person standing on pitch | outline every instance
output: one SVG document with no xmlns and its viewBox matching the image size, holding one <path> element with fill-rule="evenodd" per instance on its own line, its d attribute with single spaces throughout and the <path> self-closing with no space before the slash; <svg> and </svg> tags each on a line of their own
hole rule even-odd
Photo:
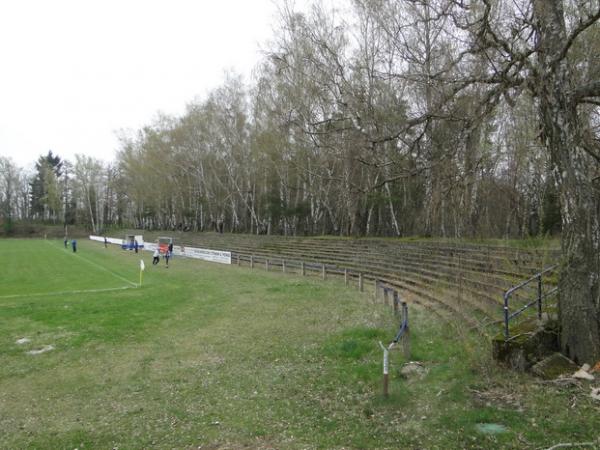
<svg viewBox="0 0 600 450">
<path fill-rule="evenodd" d="M 77 241 L 74 239 L 72 239 L 71 243 L 72 247 L 72 251 L 75 253 L 77 250 Z"/>
<path fill-rule="evenodd" d="M 159 263 L 160 259 L 160 253 L 158 248 L 156 248 L 153 254 L 153 259 L 152 263 L 153 265 L 157 265 Z"/>
<path fill-rule="evenodd" d="M 170 267 L 169 266 L 169 259 L 171 255 L 169 250 L 167 249 L 164 256 L 166 263 L 166 268 Z"/>
<path fill-rule="evenodd" d="M 107 238 L 108 237 L 104 236 L 104 247 L 107 248 L 108 244 Z"/>
<path fill-rule="evenodd" d="M 68 239 L 66 235 L 65 234 L 64 241 L 64 247 L 67 248 L 68 246 Z"/>
<path fill-rule="evenodd" d="M 138 251 L 138 246 L 139 248 L 138 241 L 136 240 L 134 240 L 134 250 L 137 255 Z"/>
</svg>

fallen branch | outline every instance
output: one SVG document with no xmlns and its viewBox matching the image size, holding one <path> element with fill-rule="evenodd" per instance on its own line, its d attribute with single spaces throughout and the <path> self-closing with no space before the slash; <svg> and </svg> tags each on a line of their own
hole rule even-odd
<svg viewBox="0 0 600 450">
<path fill-rule="evenodd" d="M 555 450 L 561 448 L 583 447 L 592 447 L 596 446 L 596 442 L 586 442 L 582 443 L 560 443 L 553 446 L 545 450 Z"/>
<path fill-rule="evenodd" d="M 563 385 L 575 385 L 581 388 L 581 384 L 579 380 L 575 378 L 571 377 L 566 377 L 564 378 L 558 378 L 550 380 L 540 380 L 536 382 L 539 384 L 549 384 L 562 386 Z"/>
</svg>

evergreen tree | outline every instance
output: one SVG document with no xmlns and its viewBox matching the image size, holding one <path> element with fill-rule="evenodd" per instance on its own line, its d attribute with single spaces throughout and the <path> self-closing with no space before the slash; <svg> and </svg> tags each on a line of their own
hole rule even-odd
<svg viewBox="0 0 600 450">
<path fill-rule="evenodd" d="M 45 220 L 50 219 L 56 219 L 57 210 L 60 202 L 58 195 L 58 180 L 62 173 L 63 160 L 57 155 L 53 155 L 51 149 L 46 156 L 40 156 L 35 166 L 36 173 L 30 184 L 31 190 L 31 212 L 32 218 Z"/>
</svg>

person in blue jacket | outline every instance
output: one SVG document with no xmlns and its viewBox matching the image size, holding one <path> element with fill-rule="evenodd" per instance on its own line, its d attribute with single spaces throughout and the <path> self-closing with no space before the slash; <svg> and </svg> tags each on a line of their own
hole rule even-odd
<svg viewBox="0 0 600 450">
<path fill-rule="evenodd" d="M 74 239 L 72 239 L 71 243 L 73 252 L 76 252 L 77 250 L 77 241 Z"/>
</svg>

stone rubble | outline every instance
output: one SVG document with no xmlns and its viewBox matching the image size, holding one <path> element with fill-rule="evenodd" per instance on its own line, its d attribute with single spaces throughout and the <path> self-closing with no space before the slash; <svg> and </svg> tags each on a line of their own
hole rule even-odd
<svg viewBox="0 0 600 450">
<path fill-rule="evenodd" d="M 592 381 L 596 378 L 593 375 L 588 372 L 590 369 L 590 365 L 588 364 L 584 364 L 581 368 L 572 375 L 573 378 L 587 380 Z"/>
</svg>

